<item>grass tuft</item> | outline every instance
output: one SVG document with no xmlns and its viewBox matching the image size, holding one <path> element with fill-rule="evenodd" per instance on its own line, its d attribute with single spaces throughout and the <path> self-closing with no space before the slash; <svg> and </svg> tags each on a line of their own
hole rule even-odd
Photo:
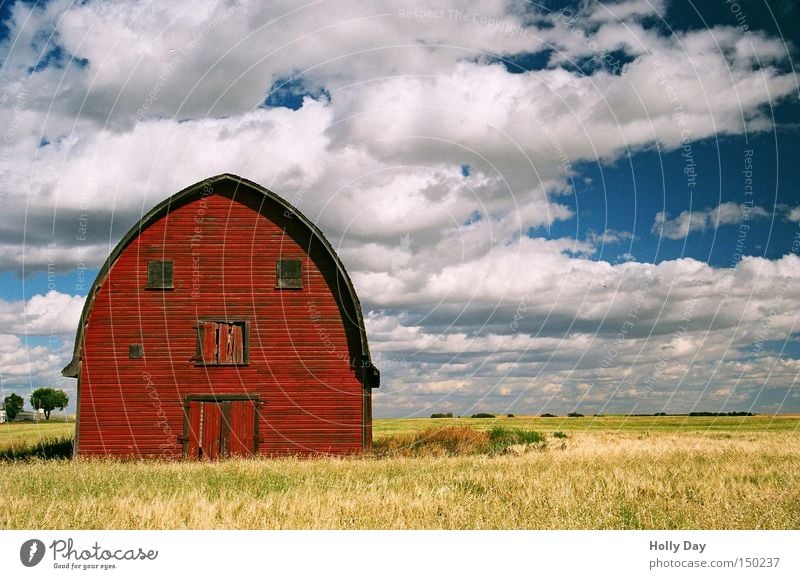
<svg viewBox="0 0 800 579">
<path fill-rule="evenodd" d="M 500 427 L 495 427 L 488 432 L 490 441 L 489 454 L 493 455 L 504 454 L 515 449 L 524 451 L 532 447 L 540 449 L 546 448 L 547 444 L 544 437 L 541 433 L 534 431 L 528 431 L 520 429 L 508 429 Z"/>
<path fill-rule="evenodd" d="M 60 459 L 71 458 L 73 454 L 74 441 L 72 436 L 61 436 L 59 437 L 51 437 L 45 438 L 31 445 L 20 447 L 14 447 L 0 448 L 0 460 L 12 461 L 13 460 L 22 460 L 35 458 L 48 460 L 53 459 Z"/>
<path fill-rule="evenodd" d="M 445 456 L 494 455 L 504 454 L 513 450 L 525 450 L 530 447 L 544 448 L 546 444 L 544 436 L 538 432 L 497 427 L 487 431 L 478 430 L 466 427 L 448 427 L 446 428 L 430 428 L 420 432 L 386 437 L 376 440 L 373 446 L 374 454 L 379 457 L 396 456 Z"/>
</svg>

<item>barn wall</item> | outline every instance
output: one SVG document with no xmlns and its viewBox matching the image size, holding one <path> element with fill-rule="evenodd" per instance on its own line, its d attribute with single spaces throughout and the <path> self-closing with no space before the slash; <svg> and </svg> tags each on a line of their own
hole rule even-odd
<svg viewBox="0 0 800 579">
<path fill-rule="evenodd" d="M 144 230 L 120 255 L 97 292 L 86 326 L 80 376 L 78 455 L 109 454 L 180 457 L 183 428 L 183 399 L 188 394 L 257 393 L 261 395 L 259 451 L 264 454 L 313 453 L 349 453 L 361 450 L 364 442 L 362 386 L 351 364 L 360 337 L 351 312 L 343 311 L 333 292 L 342 291 L 334 261 L 317 240 L 311 244 L 308 229 L 276 208 L 253 209 L 263 202 L 263 195 L 232 197 L 232 188 L 218 183 L 213 193 L 176 208 Z M 216 317 L 250 321 L 248 366 L 203 366 L 195 363 L 197 318 Z M 280 258 L 303 258 L 303 290 L 276 290 L 276 261 Z M 148 260 L 174 260 L 174 290 L 145 290 Z M 129 344 L 143 344 L 143 359 L 129 359 Z"/>
</svg>

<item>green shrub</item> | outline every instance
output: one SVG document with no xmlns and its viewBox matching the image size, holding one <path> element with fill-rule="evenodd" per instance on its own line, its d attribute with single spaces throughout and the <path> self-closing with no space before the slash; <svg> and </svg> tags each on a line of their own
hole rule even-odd
<svg viewBox="0 0 800 579">
<path fill-rule="evenodd" d="M 488 433 L 465 427 L 447 427 L 445 428 L 430 428 L 420 432 L 404 435 L 399 435 L 378 439 L 373 442 L 373 452 L 378 456 L 424 456 L 428 455 L 439 456 L 452 456 L 466 454 L 482 454 L 488 452 Z"/>
<path fill-rule="evenodd" d="M 496 416 L 492 414 L 486 413 L 479 413 L 471 415 L 471 418 L 496 418 Z"/>
<path fill-rule="evenodd" d="M 510 447 L 517 445 L 535 445 L 543 448 L 546 444 L 544 436 L 540 433 L 535 431 L 529 431 L 518 429 L 508 429 L 500 427 L 496 427 L 489 431 L 489 439 L 490 443 L 489 454 L 502 454 L 508 451 Z"/>
<path fill-rule="evenodd" d="M 511 447 L 517 445 L 544 448 L 546 444 L 544 436 L 537 432 L 514 429 L 495 428 L 488 431 L 478 430 L 467 427 L 448 427 L 444 428 L 432 428 L 414 434 L 400 435 L 377 439 L 373 444 L 373 452 L 377 457 L 396 456 L 456 456 L 482 454 L 495 455 L 507 453 Z"/>
<path fill-rule="evenodd" d="M 73 454 L 74 442 L 72 436 L 57 437 L 44 439 L 32 446 L 20 448 L 10 448 L 0 449 L 0 460 L 19 460 L 32 458 L 49 459 L 53 459 L 72 458 Z"/>
<path fill-rule="evenodd" d="M 568 438 L 568 435 L 565 433 L 561 431 L 557 431 L 553 433 L 553 437 L 556 438 L 560 439 L 564 439 Z"/>
</svg>

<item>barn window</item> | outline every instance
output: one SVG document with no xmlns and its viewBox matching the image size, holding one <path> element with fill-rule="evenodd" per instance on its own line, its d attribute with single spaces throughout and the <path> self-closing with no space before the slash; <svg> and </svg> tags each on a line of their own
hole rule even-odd
<svg viewBox="0 0 800 579">
<path fill-rule="evenodd" d="M 143 351 L 142 344 L 129 344 L 129 359 L 141 359 L 143 356 Z"/>
<path fill-rule="evenodd" d="M 198 363 L 209 365 L 228 365 L 247 364 L 249 344 L 248 325 L 247 321 L 213 321 L 203 320 L 198 323 L 197 342 L 197 352 L 196 359 Z"/>
<path fill-rule="evenodd" d="M 281 259 L 277 261 L 276 272 L 276 287 L 279 289 L 302 289 L 302 261 L 298 259 Z"/>
<path fill-rule="evenodd" d="M 148 261 L 146 289 L 173 289 L 173 260 L 154 261 Z"/>
</svg>

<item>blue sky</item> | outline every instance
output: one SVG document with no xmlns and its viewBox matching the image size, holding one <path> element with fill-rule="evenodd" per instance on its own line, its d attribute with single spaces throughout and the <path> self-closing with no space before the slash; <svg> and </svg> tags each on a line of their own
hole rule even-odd
<svg viewBox="0 0 800 579">
<path fill-rule="evenodd" d="M 796 65 L 800 43 L 800 7 L 789 0 L 562 2 L 485 1 L 477 2 L 347 2 L 328 4 L 193 2 L 158 6 L 129 2 L 3 2 L 0 13 L 2 163 L 0 241 L 0 374 L 4 395 L 55 384 L 74 395 L 75 381 L 61 378 L 87 288 L 116 241 L 155 203 L 208 175 L 231 171 L 266 185 L 303 210 L 332 239 L 355 282 L 365 311 L 369 338 L 384 384 L 374 399 L 376 416 L 403 416 L 483 411 L 524 413 L 721 411 L 800 412 L 798 324 L 800 285 L 800 103 Z"/>
</svg>

